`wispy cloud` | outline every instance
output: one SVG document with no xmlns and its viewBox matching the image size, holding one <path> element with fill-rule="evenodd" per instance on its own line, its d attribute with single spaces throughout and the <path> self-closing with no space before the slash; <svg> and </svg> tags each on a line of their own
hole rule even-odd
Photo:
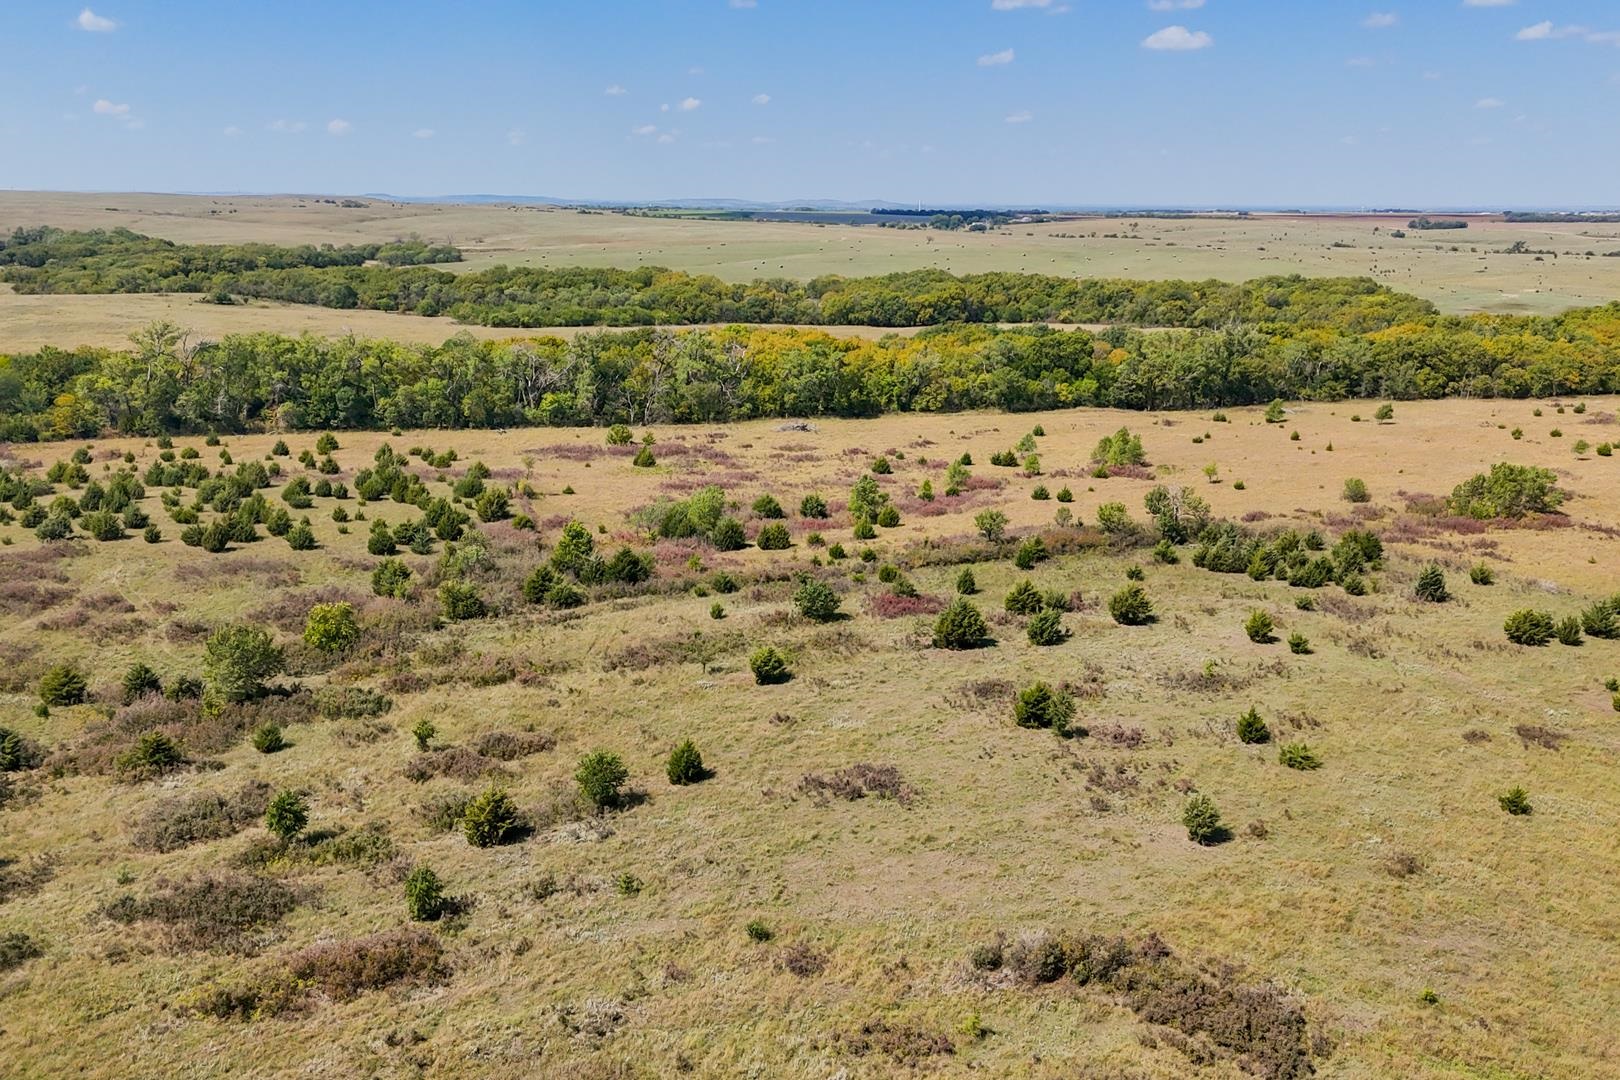
<svg viewBox="0 0 1620 1080">
<path fill-rule="evenodd" d="M 1368 15 L 1362 22 L 1363 27 L 1370 29 L 1385 29 L 1397 25 L 1399 21 L 1399 16 L 1392 12 L 1375 12 Z"/>
<path fill-rule="evenodd" d="M 769 104 L 772 100 L 771 95 L 764 93 L 760 93 L 753 96 L 752 103 L 757 106 L 764 106 Z"/>
<path fill-rule="evenodd" d="M 671 132 L 665 132 L 658 136 L 656 142 L 663 145 L 673 144 L 677 139 L 677 136 Z"/>
<path fill-rule="evenodd" d="M 513 128 L 508 131 L 506 135 L 506 141 L 509 146 L 515 147 L 523 145 L 526 141 L 526 134 L 520 129 Z"/>
<path fill-rule="evenodd" d="M 1584 26 L 1571 24 L 1563 25 L 1555 25 L 1551 20 L 1546 20 L 1524 28 L 1517 32 L 1515 36 L 1516 40 L 1528 42 L 1535 41 L 1577 39 L 1594 44 L 1620 44 L 1620 31 L 1598 31 Z"/>
<path fill-rule="evenodd" d="M 1054 0 L 992 0 L 991 9 L 998 11 L 1008 11 L 1024 9 L 1045 9 L 1052 6 Z"/>
<path fill-rule="evenodd" d="M 1467 7 L 1486 8 L 1513 6 L 1517 0 L 1463 0 L 1463 6 Z"/>
<path fill-rule="evenodd" d="M 352 123 L 344 119 L 338 118 L 334 118 L 327 123 L 326 127 L 329 134 L 335 136 L 344 136 L 350 133 L 353 127 Z"/>
<path fill-rule="evenodd" d="M 632 127 L 631 133 L 636 136 L 650 136 L 656 134 L 658 130 L 657 125 L 647 124 Z"/>
<path fill-rule="evenodd" d="M 757 7 L 757 0 L 729 0 L 729 6 L 734 9 L 753 9 Z"/>
<path fill-rule="evenodd" d="M 998 52 L 981 55 L 977 60 L 977 66 L 984 67 L 1000 66 L 1012 63 L 1015 58 L 1015 52 L 1011 47 Z"/>
<path fill-rule="evenodd" d="M 1505 101 L 1495 97 L 1485 97 L 1476 101 L 1474 108 L 1486 110 L 1503 108 Z"/>
<path fill-rule="evenodd" d="M 287 134 L 295 134 L 303 132 L 307 126 L 304 121 L 298 120 L 276 119 L 267 126 L 273 132 Z"/>
<path fill-rule="evenodd" d="M 1172 25 L 1150 35 L 1141 42 L 1142 47 L 1152 50 L 1173 51 L 1191 51 L 1204 49 L 1213 45 L 1213 37 L 1204 31 L 1192 31 L 1181 25 Z"/>
<path fill-rule="evenodd" d="M 682 111 L 692 111 L 698 109 L 702 104 L 701 99 L 694 97 L 687 97 L 678 103 L 678 108 Z"/>
<path fill-rule="evenodd" d="M 92 111 L 98 115 L 114 117 L 120 117 L 127 116 L 130 112 L 131 106 L 126 103 L 115 103 L 107 99 L 103 98 L 95 101 L 92 106 Z"/>
<path fill-rule="evenodd" d="M 118 22 L 110 18 L 99 15 L 86 6 L 75 19 L 75 24 L 79 29 L 90 32 L 112 32 L 119 26 Z"/>
<path fill-rule="evenodd" d="M 1032 113 L 1026 110 L 1021 110 L 1005 116 L 1005 123 L 1012 124 L 1023 124 L 1031 122 L 1034 119 Z"/>
<path fill-rule="evenodd" d="M 604 90 L 604 94 L 608 96 L 620 96 L 625 95 L 628 91 L 622 85 L 616 84 L 611 84 Z"/>
<path fill-rule="evenodd" d="M 423 127 L 415 130 L 412 134 L 414 138 L 421 139 L 432 139 L 436 134 L 435 129 Z"/>
<path fill-rule="evenodd" d="M 1154 11 L 1194 10 L 1204 7 L 1205 0 L 1148 0 L 1147 7 Z"/>
<path fill-rule="evenodd" d="M 241 134 L 241 128 L 233 124 L 223 128 L 222 133 L 224 136 L 234 138 Z"/>
</svg>

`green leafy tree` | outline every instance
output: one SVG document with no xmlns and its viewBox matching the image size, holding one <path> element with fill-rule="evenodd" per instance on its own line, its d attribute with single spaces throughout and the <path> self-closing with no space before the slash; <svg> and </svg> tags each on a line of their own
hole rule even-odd
<svg viewBox="0 0 1620 1080">
<path fill-rule="evenodd" d="M 323 652 L 341 652 L 353 646 L 359 640 L 361 633 L 352 604 L 346 602 L 321 603 L 312 607 L 308 615 L 303 632 L 303 639 L 306 645 Z"/>
<path fill-rule="evenodd" d="M 262 695 L 268 680 L 283 671 L 284 658 L 281 650 L 264 628 L 237 623 L 216 631 L 205 644 L 203 666 L 204 680 L 210 692 L 228 702 L 240 702 Z"/>
<path fill-rule="evenodd" d="M 1007 515 L 999 510 L 990 509 L 978 513 L 974 519 L 975 527 L 984 539 L 993 543 L 998 542 L 1003 538 L 1008 521 Z"/>
</svg>

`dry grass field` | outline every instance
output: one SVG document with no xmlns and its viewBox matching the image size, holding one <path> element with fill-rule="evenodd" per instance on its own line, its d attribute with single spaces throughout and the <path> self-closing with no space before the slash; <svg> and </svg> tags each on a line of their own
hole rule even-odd
<svg viewBox="0 0 1620 1080">
<path fill-rule="evenodd" d="M 0 775 L 0 1072 L 21 1076 L 877 1077 L 894 1075 L 1166 1078 L 1306 1075 L 1267 1038 L 1304 1046 L 1318 1077 L 1618 1077 L 1620 718 L 1603 683 L 1620 675 L 1620 641 L 1512 646 L 1502 623 L 1517 608 L 1569 615 L 1620 590 L 1620 464 L 1573 448 L 1620 438 L 1620 401 L 1403 403 L 1381 424 L 1370 401 L 1299 405 L 1273 424 L 1257 408 L 1208 413 L 967 414 L 653 430 L 651 468 L 592 429 L 338 434 L 335 475 L 350 486 L 383 444 L 457 451 L 450 468 L 408 464 L 440 496 L 480 460 L 537 529 L 481 523 L 487 542 L 401 554 L 418 583 L 406 600 L 373 596 L 367 524 L 419 516 L 392 500 L 315 499 L 313 551 L 268 536 L 215 555 L 183 545 L 155 486 L 141 502 L 164 539 L 42 543 L 18 523 L 0 527 L 0 724 L 40 747 L 43 765 Z M 1366 595 L 1291 586 L 1154 559 L 1151 540 L 1098 533 L 1100 506 L 1117 501 L 1148 531 L 1143 499 L 1155 483 L 1191 487 L 1217 515 L 1257 529 L 1375 530 L 1387 551 Z M 207 635 L 236 620 L 270 628 L 288 655 L 276 696 L 237 707 L 120 700 L 118 679 L 136 661 L 173 680 L 200 674 Z M 525 602 L 517 585 L 552 554 L 568 520 L 584 522 L 604 556 L 624 544 L 653 553 L 654 579 L 563 611 Z M 696 540 L 649 540 L 636 510 L 718 483 L 754 535 L 753 500 L 769 492 L 786 507 L 792 547 L 724 553 Z M 1551 468 L 1569 497 L 1556 516 L 1489 525 L 1434 514 L 1432 498 L 1500 460 Z M 1160 936 L 1174 958 L 1133 960 L 1142 982 L 1033 981 L 1043 934 Z M 427 811 L 494 782 L 511 794 L 533 831 L 481 849 Z M 933 614 L 971 567 L 994 644 L 966 652 L 929 647 Z M 1022 579 L 1075 597 L 1062 644 L 1036 648 L 1002 600 Z M 1013 694 L 1036 679 L 1069 686 L 1082 730 L 1063 737 L 1013 723 Z M 623 756 L 633 797 L 600 815 L 575 805 L 575 762 L 598 748 Z M 107 762 L 153 724 L 178 736 L 189 763 L 153 778 L 119 777 Z M 893 472 L 875 477 L 901 522 L 857 542 L 844 501 L 880 454 Z M 363 634 L 346 652 L 321 655 L 299 639 L 312 604 L 352 602 Z M 1142 437 L 1152 476 L 1092 477 L 1091 448 L 1123 423 Z M 1001 509 L 1015 540 L 1044 531 L 1055 555 L 1026 572 L 974 530 L 983 510 Z M 310 832 L 278 848 L 258 820 L 264 791 L 304 792 Z M 436 922 L 407 919 L 403 880 L 430 866 L 460 904 Z M 207 465 L 267 459 L 276 435 L 176 439 Z M 64 661 L 89 674 L 89 701 L 36 714 L 39 677 Z M 442 622 L 432 582 L 459 572 L 483 591 L 488 617 Z M 818 574 L 840 595 L 843 618 L 819 624 L 794 613 L 794 573 Z M 1233 836 L 1209 847 L 1190 842 L 1180 816 L 1190 792 L 1211 797 Z M 159 458 L 151 440 L 103 439 L 90 448 L 92 478 Z M 1115 625 L 1106 601 L 1138 572 L 1158 618 L 1147 626 Z M 924 501 L 914 493 L 966 451 L 975 461 L 963 494 Z M 668 782 L 665 757 L 691 738 L 713 775 L 688 787 Z M 1041 476 L 989 464 L 1038 424 Z M 747 659 L 764 644 L 787 652 L 793 678 L 759 686 Z M 1251 642 L 1242 627 L 1257 608 L 1312 649 Z M 322 717 L 359 686 L 390 699 L 382 715 Z M 177 213 L 169 235 L 240 240 L 229 224 Z M 78 445 L 11 446 L 12 463 L 36 474 Z M 1428 562 L 1443 566 L 1452 599 L 1420 603 L 1413 582 Z M 262 718 L 284 719 L 287 748 L 260 754 L 245 736 Z M 1233 726 L 1251 706 L 1271 725 L 1272 743 L 1243 745 Z M 271 504 L 317 436 L 292 433 Z M 1314 772 L 1279 765 L 1279 745 L 1303 742 L 1322 760 Z M 1497 796 L 1525 787 L 1534 813 L 1504 814 Z M 824 522 L 796 512 L 812 491 L 831 504 Z M 1072 503 L 1030 498 L 1036 484 L 1073 490 Z M 1352 476 L 1371 489 L 1363 505 L 1340 498 Z M 437 729 L 422 755 L 410 732 L 423 719 Z M 162 233 L 150 213 L 126 215 L 132 228 Z M 894 597 L 891 565 L 920 595 Z"/>
<path fill-rule="evenodd" d="M 825 274 L 867 275 L 932 267 L 958 272 L 1017 271 L 1097 277 L 1241 280 L 1275 274 L 1370 276 L 1400 291 L 1426 297 L 1447 312 L 1555 313 L 1569 308 L 1607 303 L 1620 294 L 1620 258 L 1603 257 L 1620 249 L 1620 224 L 1514 224 L 1479 218 L 1466 230 L 1390 236 L 1409 216 L 1257 216 L 1240 219 L 1083 219 L 1015 227 L 984 234 L 789 223 L 725 222 L 499 205 L 401 204 L 365 199 L 362 207 L 343 207 L 337 199 L 287 196 L 201 196 L 0 192 L 0 231 L 42 224 L 78 229 L 121 227 L 181 242 L 355 243 L 416 235 L 461 246 L 468 259 L 445 268 L 475 270 L 495 265 L 598 266 L 660 265 L 739 281 L 771 276 L 806 279 Z M 204 335 L 263 328 L 269 315 L 257 306 L 197 312 L 183 299 L 85 295 L 43 308 L 0 292 L 0 351 L 32 347 L 48 327 L 54 344 L 117 343 L 151 311 L 179 304 L 176 320 Z M 445 324 L 399 329 L 400 319 L 343 311 L 298 311 L 273 325 L 333 335 L 382 329 L 395 336 L 440 341 L 453 330 Z M 1499 253 L 1521 239 L 1532 250 L 1557 252 L 1557 257 Z"/>
</svg>

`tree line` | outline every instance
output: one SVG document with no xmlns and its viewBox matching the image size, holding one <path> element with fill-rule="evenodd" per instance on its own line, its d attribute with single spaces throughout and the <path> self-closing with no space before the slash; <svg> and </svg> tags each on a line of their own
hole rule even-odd
<svg viewBox="0 0 1620 1080">
<path fill-rule="evenodd" d="M 684 325 L 733 322 L 914 327 L 952 323 L 1067 322 L 1212 329 L 1233 324 L 1322 325 L 1366 332 L 1435 313 L 1431 304 L 1364 278 L 1270 277 L 1247 282 L 1084 279 L 1021 273 L 954 274 L 931 269 L 869 277 L 822 276 L 803 282 L 776 278 L 739 283 L 655 267 L 625 269 L 504 267 L 459 274 L 418 265 L 378 266 L 399 245 L 338 248 L 178 245 L 120 230 L 82 233 L 21 229 L 0 248 L 0 278 L 22 293 L 188 292 L 263 299 L 346 309 L 358 308 L 452 317 L 465 323 L 503 327 Z"/>
<path fill-rule="evenodd" d="M 1367 332 L 1309 325 L 1150 332 L 955 325 L 874 340 L 839 337 L 814 329 L 732 326 L 714 329 L 601 331 L 566 340 L 550 337 L 479 341 L 464 333 L 437 345 L 253 333 L 187 347 L 174 326 L 158 323 L 133 336 L 130 349 L 44 349 L 0 358 L 0 439 L 16 441 L 93 436 L 105 430 L 136 434 L 281 429 L 449 428 L 630 423 L 713 423 L 765 417 L 867 417 L 887 413 L 986 409 L 1021 411 L 1095 405 L 1137 409 L 1214 408 L 1284 399 L 1518 397 L 1620 392 L 1620 302 L 1548 318 L 1505 316 L 1427 317 Z"/>
</svg>

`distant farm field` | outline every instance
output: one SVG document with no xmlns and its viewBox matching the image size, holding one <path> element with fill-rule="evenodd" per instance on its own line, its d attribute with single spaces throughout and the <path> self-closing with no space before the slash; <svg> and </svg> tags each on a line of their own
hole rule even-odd
<svg viewBox="0 0 1620 1080">
<path fill-rule="evenodd" d="M 460 246 L 468 258 L 445 269 L 473 270 L 497 265 L 608 266 L 659 265 L 741 281 L 770 277 L 806 279 L 825 274 L 868 275 L 929 267 L 958 272 L 1019 271 L 1093 277 L 1243 280 L 1268 275 L 1369 276 L 1393 288 L 1427 298 L 1448 312 L 1552 313 L 1620 298 L 1620 245 L 1620 223 L 1513 224 L 1477 217 L 1466 230 L 1389 234 L 1404 227 L 1410 215 L 1258 216 L 1247 218 L 1088 218 L 1007 227 L 986 234 L 777 222 L 723 221 L 511 206 L 367 203 L 359 208 L 310 197 L 238 197 L 0 192 L 0 230 L 44 223 L 72 229 L 118 227 L 183 242 L 356 243 L 415 235 Z M 26 319 L 11 297 L 0 296 L 0 325 Z M 120 321 L 119 314 L 86 304 L 84 319 Z M 257 325 L 254 314 L 213 314 Z M 1526 254 L 1501 253 L 1518 241 Z M 312 330 L 346 325 L 316 321 Z"/>
<path fill-rule="evenodd" d="M 118 471 L 205 466 L 225 477 L 278 466 L 253 493 L 311 523 L 308 549 L 256 526 L 215 553 L 179 542 L 203 491 L 150 482 L 133 500 L 161 535 L 100 539 L 41 540 L 15 516 L 0 532 L 0 727 L 15 733 L 0 786 L 0 1060 L 20 1076 L 693 1076 L 1355 1077 L 1598 1077 L 1620 1073 L 1620 947 L 1612 931 L 1620 869 L 1620 716 L 1604 681 L 1620 678 L 1620 640 L 1593 635 L 1536 647 L 1508 642 L 1503 623 L 1522 608 L 1564 619 L 1620 602 L 1620 460 L 1592 449 L 1620 438 L 1620 398 L 1394 403 L 1358 401 L 1210 412 L 899 415 L 874 420 L 636 428 L 612 446 L 604 429 L 340 433 L 321 451 L 314 432 L 14 445 L 0 464 L 36 480 L 63 461 L 42 506 L 105 498 Z M 1284 532 L 1339 571 L 1311 585 L 1197 566 L 1199 544 L 1166 542 L 1146 506 L 1156 483 L 1260 538 Z M 1455 485 L 1501 461 L 1549 468 L 1564 503 L 1510 523 L 1455 516 L 1442 502 Z M 243 622 L 265 630 L 286 661 L 267 695 L 233 700 L 204 651 L 218 629 Z M 781 526 L 784 548 L 651 534 L 708 484 L 752 541 Z M 473 516 L 455 541 L 413 527 L 425 511 L 383 492 L 357 499 L 367 469 L 398 460 L 397 490 Z M 488 848 L 469 843 L 465 802 L 495 787 L 509 794 L 524 821 Z M 621 756 L 626 794 L 599 812 L 581 802 L 575 770 L 599 749 Z M 938 611 L 968 587 L 989 638 L 962 652 L 933 646 Z M 1013 699 L 1039 680 L 1072 699 L 1068 734 L 1018 725 Z M 357 633 L 329 651 L 305 624 L 316 604 L 351 604 Z M 572 580 L 582 545 L 624 567 L 647 555 L 647 581 Z M 1092 450 L 1127 424 L 1147 461 L 1099 478 Z M 425 867 L 443 883 L 437 919 L 411 919 L 405 882 Z M 279 791 L 306 807 L 307 827 L 281 842 L 262 823 Z M 1195 844 L 1182 817 L 1195 796 L 1211 799 L 1227 829 Z M 63 663 L 84 674 L 83 702 L 38 703 Z M 376 595 L 378 521 L 408 577 Z M 866 540 L 848 505 L 860 488 L 892 507 Z M 805 576 L 824 583 L 839 609 L 812 620 L 795 597 Z M 670 782 L 671 749 L 690 738 L 709 772 Z M 1122 626 L 1113 598 L 1137 583 L 1154 619 Z M 780 649 L 791 678 L 757 681 L 753 653 Z M 1270 741 L 1240 740 L 1236 724 L 1252 708 Z M 153 733 L 175 740 L 184 760 L 151 760 Z M 1027 579 L 1044 617 L 1008 602 Z M 240 494 L 211 476 L 207 498 L 227 506 Z M 1511 815 L 1499 801 L 1518 786 L 1532 812 Z M 207 698 L 190 698 L 182 680 L 207 672 Z M 169 699 L 126 673 L 146 663 Z M 1360 534 L 1381 536 L 1383 557 L 1367 562 Z M 1437 569 L 1448 596 L 1416 595 Z M 285 745 L 253 746 L 267 723 Z M 1035 645 L 1038 616 L 1061 632 Z"/>
</svg>

